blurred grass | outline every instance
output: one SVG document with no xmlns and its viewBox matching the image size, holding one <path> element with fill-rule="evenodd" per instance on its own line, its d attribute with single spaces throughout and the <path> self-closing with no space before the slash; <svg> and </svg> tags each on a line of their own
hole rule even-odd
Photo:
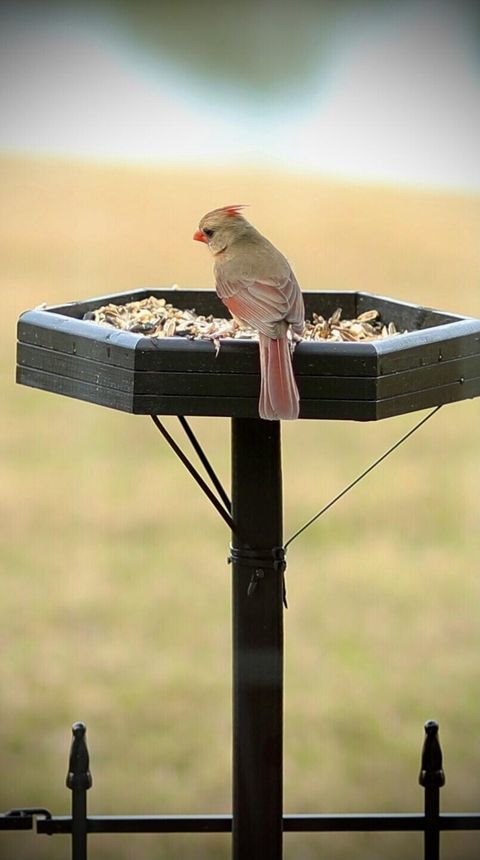
<svg viewBox="0 0 480 860">
<path fill-rule="evenodd" d="M 291 259 L 303 289 L 363 289 L 467 314 L 480 315 L 479 197 L 344 185 L 279 174 L 150 170 L 4 158 L 1 162 L 2 335 L 0 348 L 2 398 L 0 507 L 2 599 L 1 626 L 0 808 L 44 804 L 58 814 L 68 813 L 69 795 L 63 784 L 72 722 L 81 718 L 88 724 L 94 785 L 88 797 L 91 813 L 229 812 L 230 808 L 230 604 L 226 530 L 147 420 L 14 385 L 15 319 L 27 307 L 149 285 L 212 288 L 211 265 L 206 251 L 190 240 L 200 215 L 223 203 L 250 202 L 250 217 Z M 289 609 L 286 616 L 285 811 L 419 811 L 423 802 L 417 780 L 424 719 L 440 720 L 447 778 L 442 804 L 450 810 L 479 809 L 480 736 L 478 729 L 480 620 L 479 539 L 479 402 L 471 401 L 447 407 L 290 548 L 288 573 Z M 414 415 L 374 424 L 298 422 L 283 427 L 286 537 L 413 423 Z M 286 860 L 403 858 L 420 854 L 418 836 L 286 836 Z M 92 838 L 92 856 L 104 860 L 229 857 L 227 837 L 103 837 Z M 0 837 L 0 858 L 66 857 L 67 842 L 22 834 Z M 198 419 L 192 422 L 228 486 L 229 426 L 225 419 Z M 444 860 L 478 857 L 479 836 L 445 837 Z"/>
</svg>

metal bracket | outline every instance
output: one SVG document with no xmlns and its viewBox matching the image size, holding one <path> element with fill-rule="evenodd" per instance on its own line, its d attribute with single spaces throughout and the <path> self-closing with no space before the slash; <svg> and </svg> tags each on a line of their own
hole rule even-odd
<svg viewBox="0 0 480 860">
<path fill-rule="evenodd" d="M 254 568 L 247 590 L 247 596 L 250 597 L 254 594 L 260 581 L 264 578 L 266 569 L 272 569 L 283 576 L 283 601 L 285 608 L 288 608 L 286 594 L 285 572 L 287 567 L 285 551 L 283 547 L 274 547 L 270 549 L 249 549 L 230 546 L 230 555 L 227 560 L 229 564 L 235 562 L 247 567 Z"/>
</svg>

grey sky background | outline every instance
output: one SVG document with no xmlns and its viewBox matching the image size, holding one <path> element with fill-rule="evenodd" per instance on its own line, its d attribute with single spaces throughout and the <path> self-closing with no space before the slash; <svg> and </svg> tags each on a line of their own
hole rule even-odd
<svg viewBox="0 0 480 860">
<path fill-rule="evenodd" d="M 286 5 L 267 0 L 237 4 L 222 2 L 133 3 L 104 1 L 95 3 L 3 4 L 0 16 L 0 150 L 11 152 L 163 164 L 216 165 L 275 167 L 348 179 L 441 186 L 480 191 L 480 60 L 477 4 L 468 2 L 412 2 L 302 2 Z"/>
</svg>

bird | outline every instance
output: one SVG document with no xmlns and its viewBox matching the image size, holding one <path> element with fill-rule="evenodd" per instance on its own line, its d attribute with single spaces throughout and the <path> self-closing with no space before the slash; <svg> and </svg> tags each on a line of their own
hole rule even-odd
<svg viewBox="0 0 480 860">
<path fill-rule="evenodd" d="M 287 258 L 240 213 L 246 206 L 238 204 L 214 209 L 202 217 L 192 238 L 207 245 L 214 259 L 214 272 L 216 292 L 238 325 L 258 330 L 259 339 L 260 375 L 259 417 L 266 420 L 295 420 L 299 414 L 299 395 L 292 367 L 292 352 L 296 342 L 301 339 L 305 322 L 305 312 L 302 292 Z"/>
</svg>

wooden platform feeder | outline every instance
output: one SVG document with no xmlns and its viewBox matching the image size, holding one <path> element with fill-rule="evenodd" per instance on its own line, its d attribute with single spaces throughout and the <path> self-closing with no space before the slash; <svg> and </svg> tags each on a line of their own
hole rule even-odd
<svg viewBox="0 0 480 860">
<path fill-rule="evenodd" d="M 259 363 L 257 342 L 249 340 L 223 340 L 218 357 L 211 342 L 178 337 L 155 339 L 83 321 L 84 313 L 112 302 L 120 304 L 154 295 L 182 308 L 193 308 L 199 313 L 229 316 L 214 291 L 148 289 L 93 298 L 89 300 L 24 312 L 18 323 L 17 381 L 30 386 L 133 413 L 244 417 L 258 417 Z M 345 318 L 354 318 L 364 310 L 377 309 L 385 321 L 393 321 L 399 331 L 407 329 L 409 333 L 365 343 L 302 342 L 296 347 L 293 362 L 301 399 L 300 418 L 374 420 L 471 397 L 480 394 L 480 321 L 360 292 L 313 292 L 305 294 L 307 318 L 315 311 L 327 317 L 339 306 Z"/>
</svg>

